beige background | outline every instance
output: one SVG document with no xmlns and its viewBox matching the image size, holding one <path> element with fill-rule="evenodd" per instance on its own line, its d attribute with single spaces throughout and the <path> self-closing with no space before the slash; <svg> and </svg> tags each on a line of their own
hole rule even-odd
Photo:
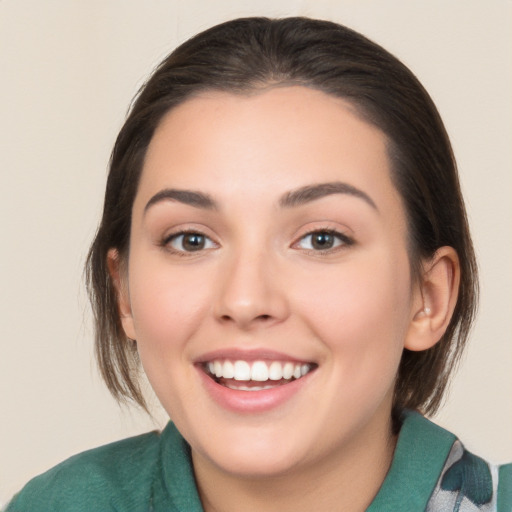
<svg viewBox="0 0 512 512">
<path fill-rule="evenodd" d="M 459 164 L 481 268 L 482 280 L 482 304 L 471 346 L 448 401 L 437 421 L 458 433 L 470 449 L 494 461 L 512 460 L 512 60 L 512 2 L 508 0 L 480 0 L 415 2 L 406 0 L 204 0 L 200 1 L 142 0 L 0 0 L 0 215 L 2 220 L 0 262 L 1 281 L 0 424 L 0 504 L 28 479 L 76 452 L 155 427 L 155 423 L 137 412 L 119 409 L 102 386 L 92 361 L 90 320 L 81 280 L 82 265 L 99 216 L 109 152 L 133 94 L 156 63 L 178 43 L 212 24 L 242 15 L 305 15 L 327 18 L 354 27 L 392 51 L 415 71 L 438 105 L 451 136 Z"/>
</svg>

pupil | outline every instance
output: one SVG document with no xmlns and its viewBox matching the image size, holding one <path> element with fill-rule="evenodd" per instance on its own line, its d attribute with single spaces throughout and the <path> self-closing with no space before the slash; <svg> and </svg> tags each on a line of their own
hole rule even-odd
<svg viewBox="0 0 512 512">
<path fill-rule="evenodd" d="M 333 244 L 334 240 L 333 236 L 329 233 L 324 232 L 313 235 L 312 240 L 312 246 L 316 249 L 324 249 L 331 248 Z"/>
<path fill-rule="evenodd" d="M 203 235 L 197 234 L 188 234 L 183 237 L 183 248 L 188 251 L 195 251 L 199 250 L 203 248 L 205 244 L 205 239 Z"/>
</svg>

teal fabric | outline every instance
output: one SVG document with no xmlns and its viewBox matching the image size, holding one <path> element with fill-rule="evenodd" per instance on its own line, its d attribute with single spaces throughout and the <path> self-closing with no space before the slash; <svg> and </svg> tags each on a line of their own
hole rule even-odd
<svg viewBox="0 0 512 512">
<path fill-rule="evenodd" d="M 173 424 L 169 423 L 161 434 L 153 432 L 107 445 L 75 456 L 29 482 L 7 507 L 7 512 L 89 512 L 93 511 L 140 512 L 203 512 L 196 488 L 190 454 L 190 449 Z M 454 435 L 435 425 L 417 413 L 408 412 L 404 416 L 397 446 L 391 467 L 381 489 L 366 512 L 425 512 L 430 497 L 437 485 L 451 449 L 456 439 Z M 501 467 L 498 491 L 498 512 L 512 512 L 512 465 Z"/>
<path fill-rule="evenodd" d="M 151 433 L 118 442 L 74 456 L 45 473 L 30 481 L 18 496 L 13 501 L 7 509 L 9 511 L 29 512 L 34 511 L 46 512 L 55 511 L 83 512 L 116 510 L 130 512 L 150 510 L 149 505 L 151 497 L 148 483 L 152 481 L 155 473 L 155 462 L 159 460 L 159 436 L 155 433 Z"/>
<path fill-rule="evenodd" d="M 161 434 L 154 432 L 120 441 L 76 455 L 30 481 L 8 506 L 6 512 L 109 512 L 203 512 L 196 488 L 190 458 L 189 446 L 170 422 Z"/>
<path fill-rule="evenodd" d="M 456 439 L 454 435 L 432 423 L 417 413 L 406 412 L 404 418 L 392 464 L 383 485 L 369 508 L 366 512 L 401 512 L 424 511 L 441 472 L 450 449 Z"/>
<path fill-rule="evenodd" d="M 512 463 L 500 467 L 499 474 L 498 497 L 498 503 L 497 512 L 512 512 Z"/>
</svg>

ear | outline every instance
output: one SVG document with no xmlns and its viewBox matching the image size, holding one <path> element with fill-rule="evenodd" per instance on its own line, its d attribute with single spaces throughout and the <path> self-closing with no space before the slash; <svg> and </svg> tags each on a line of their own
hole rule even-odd
<svg viewBox="0 0 512 512">
<path fill-rule="evenodd" d="M 458 255 L 452 247 L 445 246 L 438 249 L 431 260 L 424 262 L 422 275 L 420 279 L 412 313 L 413 315 L 405 343 L 405 348 L 414 351 L 426 350 L 434 346 L 444 334 L 450 322 L 457 301 L 460 278 L 460 267 Z"/>
<path fill-rule="evenodd" d="M 127 273 L 117 249 L 109 249 L 107 256 L 107 264 L 109 271 L 116 293 L 118 309 L 123 329 L 127 337 L 133 340 L 136 339 L 134 324 L 131 307 L 127 282 Z"/>
</svg>

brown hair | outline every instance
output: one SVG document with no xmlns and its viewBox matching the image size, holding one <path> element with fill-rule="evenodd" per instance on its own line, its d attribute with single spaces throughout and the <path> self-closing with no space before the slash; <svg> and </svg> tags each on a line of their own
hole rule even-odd
<svg viewBox="0 0 512 512">
<path fill-rule="evenodd" d="M 454 158 L 447 134 L 432 100 L 412 72 L 387 51 L 356 32 L 331 22 L 301 18 L 270 19 L 245 17 L 210 28 L 182 44 L 163 61 L 140 91 L 119 134 L 112 154 L 101 223 L 87 259 L 86 276 L 96 324 L 96 351 L 99 367 L 109 389 L 117 399 L 131 399 L 146 409 L 146 405 L 138 381 L 139 367 L 135 342 L 126 338 L 120 322 L 115 290 L 107 266 L 108 249 L 116 248 L 124 261 L 128 256 L 131 213 L 147 149 L 157 126 L 168 111 L 192 96 L 207 90 L 217 90 L 238 94 L 278 85 L 303 85 L 350 101 L 365 119 L 382 130 L 388 138 L 393 181 L 403 199 L 408 219 L 410 260 L 413 276 L 419 277 L 421 259 L 431 257 L 441 246 L 452 246 L 460 257 L 461 277 L 458 300 L 452 319 L 442 339 L 431 349 L 420 352 L 404 350 L 397 378 L 394 401 L 395 411 L 405 407 L 433 414 L 439 407 L 451 373 L 460 356 L 466 341 L 476 308 L 478 289 L 476 264 Z"/>
</svg>

